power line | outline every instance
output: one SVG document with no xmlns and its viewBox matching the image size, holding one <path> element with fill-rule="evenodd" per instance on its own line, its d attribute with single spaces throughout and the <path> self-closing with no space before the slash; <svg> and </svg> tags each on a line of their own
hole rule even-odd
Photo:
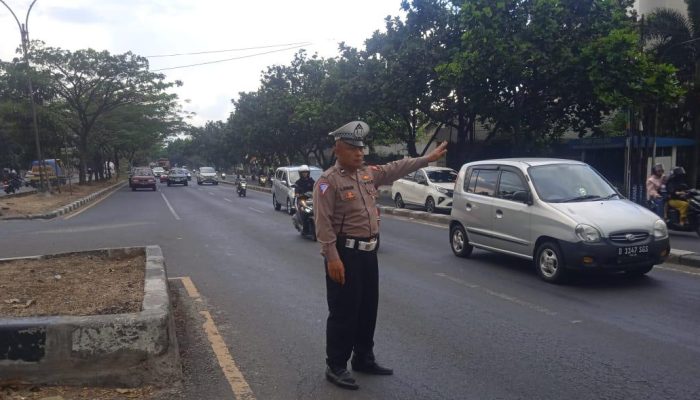
<svg viewBox="0 0 700 400">
<path fill-rule="evenodd" d="M 199 63 L 179 66 L 163 68 L 151 70 L 153 72 L 185 68 L 205 65 L 218 63 L 236 60 L 242 59 L 279 52 L 300 48 L 306 45 L 298 45 L 296 46 L 280 49 L 259 53 L 252 54 L 243 56 L 225 59 Z"/>
<path fill-rule="evenodd" d="M 144 56 L 147 58 L 154 58 L 169 57 L 189 55 L 196 55 L 216 53 L 232 52 L 237 51 L 254 50 L 268 48 L 280 47 L 287 46 L 304 45 L 311 44 L 311 42 L 295 42 L 297 43 L 292 43 L 272 45 L 260 46 L 253 47 L 232 49 L 220 50 L 206 51 L 186 53 L 164 54 L 158 55 Z"/>
</svg>

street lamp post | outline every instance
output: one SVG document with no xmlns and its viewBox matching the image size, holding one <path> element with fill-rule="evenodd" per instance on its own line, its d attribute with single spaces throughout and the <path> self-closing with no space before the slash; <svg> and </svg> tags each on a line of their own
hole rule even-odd
<svg viewBox="0 0 700 400">
<path fill-rule="evenodd" d="M 23 56 L 27 69 L 28 94 L 30 98 L 36 149 L 39 164 L 40 190 L 44 192 L 44 182 L 45 164 L 42 156 L 39 136 L 38 125 L 36 110 L 36 106 L 34 100 L 34 91 L 29 69 L 29 59 L 28 55 L 29 49 L 28 22 L 29 15 L 33 7 L 37 0 L 33 0 L 27 12 L 24 25 L 21 23 L 12 9 L 8 6 L 4 0 L 0 0 L 0 1 L 10 12 L 14 18 L 20 30 Z M 46 181 L 46 187 L 50 193 L 51 190 L 50 182 L 47 176 Z"/>
</svg>

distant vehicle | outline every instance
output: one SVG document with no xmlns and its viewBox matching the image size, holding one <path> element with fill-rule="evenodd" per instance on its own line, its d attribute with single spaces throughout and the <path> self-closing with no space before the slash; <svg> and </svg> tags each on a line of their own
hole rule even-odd
<svg viewBox="0 0 700 400">
<path fill-rule="evenodd" d="M 157 160 L 156 164 L 160 167 L 166 170 L 169 170 L 171 167 L 170 161 L 169 160 L 165 158 L 162 158 Z"/>
<path fill-rule="evenodd" d="M 189 181 L 193 180 L 192 179 L 192 173 L 186 168 L 181 168 L 185 171 L 188 182 Z"/>
<path fill-rule="evenodd" d="M 181 184 L 188 187 L 187 171 L 183 169 L 179 168 L 174 168 L 169 171 L 167 178 L 167 185 L 170 186 L 176 184 Z"/>
<path fill-rule="evenodd" d="M 65 170 L 60 159 L 44 159 L 44 166 L 43 170 L 39 161 L 37 160 L 32 161 L 31 170 L 31 174 L 29 182 L 30 186 L 36 187 L 40 185 L 40 173 L 43 172 L 43 178 L 49 180 L 51 184 L 65 184 L 66 182 Z"/>
<path fill-rule="evenodd" d="M 452 200 L 454 189 L 454 183 L 457 178 L 457 171 L 449 168 L 437 167 L 425 167 L 398 180 L 392 184 L 392 197 L 397 208 L 402 208 L 407 204 L 420 206 L 424 207 L 426 211 L 432 213 L 438 210 L 449 210 L 452 206 Z"/>
<path fill-rule="evenodd" d="M 136 191 L 139 188 L 150 188 L 154 191 L 157 191 L 156 184 L 156 178 L 151 168 L 147 167 L 137 167 L 132 170 L 131 182 L 130 184 L 132 191 Z"/>
<path fill-rule="evenodd" d="M 161 174 L 165 173 L 165 169 L 162 167 L 156 167 L 152 168 L 153 173 L 156 177 L 160 177 L 161 175 Z"/>
<path fill-rule="evenodd" d="M 289 215 L 294 214 L 294 203 L 295 193 L 293 185 L 300 177 L 298 170 L 299 170 L 300 166 L 287 166 L 277 168 L 272 186 L 273 204 L 275 210 L 280 210 L 282 205 L 281 200 L 286 206 L 286 210 Z M 322 168 L 316 167 L 310 167 L 310 175 L 316 182 L 323 172 Z"/>
<path fill-rule="evenodd" d="M 622 197 L 612 185 L 589 165 L 578 161 L 555 159 L 506 159 L 478 161 L 466 164 L 460 169 L 456 183 L 449 231 L 450 244 L 455 256 L 469 257 L 474 247 L 503 253 L 532 261 L 541 278 L 550 283 L 562 282 L 572 270 L 585 271 L 595 270 L 621 272 L 633 276 L 641 276 L 651 271 L 654 265 L 663 263 L 670 251 L 667 225 L 653 212 Z"/>
<path fill-rule="evenodd" d="M 200 167 L 196 174 L 197 184 L 201 185 L 205 183 L 210 183 L 218 186 L 217 174 L 214 168 L 210 167 Z"/>
<path fill-rule="evenodd" d="M 160 174 L 159 179 L 160 183 L 164 183 L 168 182 L 168 172 L 164 172 Z"/>
</svg>

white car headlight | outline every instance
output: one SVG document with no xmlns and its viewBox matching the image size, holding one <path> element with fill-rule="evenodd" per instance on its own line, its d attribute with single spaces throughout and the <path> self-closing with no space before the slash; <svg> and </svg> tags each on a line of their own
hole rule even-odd
<svg viewBox="0 0 700 400">
<path fill-rule="evenodd" d="M 585 224 L 579 224 L 575 229 L 576 235 L 583 241 L 587 243 L 594 243 L 600 241 L 601 235 L 599 231 L 595 227 Z"/>
<path fill-rule="evenodd" d="M 657 220 L 654 224 L 653 234 L 654 234 L 655 239 L 664 239 L 668 237 L 668 230 L 666 225 L 664 221 L 660 220 Z"/>
<path fill-rule="evenodd" d="M 435 187 L 437 191 L 441 193 L 446 194 L 448 193 L 448 190 L 442 187 Z"/>
</svg>

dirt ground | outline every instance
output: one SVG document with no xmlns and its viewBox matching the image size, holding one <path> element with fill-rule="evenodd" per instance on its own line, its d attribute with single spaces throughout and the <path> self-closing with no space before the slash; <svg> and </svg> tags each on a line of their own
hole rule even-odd
<svg viewBox="0 0 700 400">
<path fill-rule="evenodd" d="M 139 312 L 142 306 L 145 274 L 145 255 L 131 255 L 120 258 L 108 258 L 99 254 L 79 255 L 74 254 L 52 258 L 15 260 L 0 262 L 0 317 L 18 317 L 64 315 L 77 316 Z"/>
<path fill-rule="evenodd" d="M 0 217 L 30 215 L 47 213 L 78 200 L 104 188 L 114 185 L 119 180 L 113 179 L 82 185 L 73 184 L 71 185 L 62 185 L 60 193 L 56 191 L 50 195 L 42 193 L 37 193 L 26 196 L 10 198 L 0 198 Z"/>
</svg>

